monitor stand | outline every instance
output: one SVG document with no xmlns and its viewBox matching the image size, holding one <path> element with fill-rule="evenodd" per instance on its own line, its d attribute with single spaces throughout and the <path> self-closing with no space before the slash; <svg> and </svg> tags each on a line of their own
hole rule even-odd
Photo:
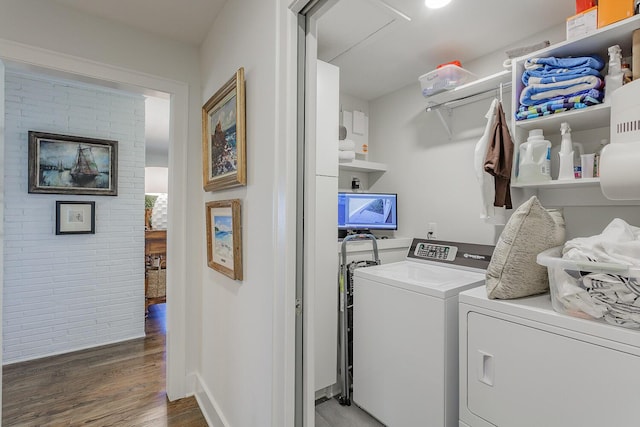
<svg viewBox="0 0 640 427">
<path fill-rule="evenodd" d="M 348 230 L 338 230 L 338 239 L 341 240 L 348 236 L 349 235 L 368 234 L 372 234 L 371 230 L 367 229 L 352 229 Z"/>
</svg>

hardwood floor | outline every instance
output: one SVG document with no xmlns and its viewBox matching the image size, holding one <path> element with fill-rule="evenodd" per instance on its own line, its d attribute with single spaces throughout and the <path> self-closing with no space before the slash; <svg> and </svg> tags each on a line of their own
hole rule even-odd
<svg viewBox="0 0 640 427">
<path fill-rule="evenodd" d="M 150 305 L 146 326 L 146 338 L 7 366 L 3 369 L 2 426 L 122 426 L 126 427 L 143 426 L 208 426 L 193 396 L 170 403 L 165 395 L 165 366 L 166 304 Z"/>
</svg>

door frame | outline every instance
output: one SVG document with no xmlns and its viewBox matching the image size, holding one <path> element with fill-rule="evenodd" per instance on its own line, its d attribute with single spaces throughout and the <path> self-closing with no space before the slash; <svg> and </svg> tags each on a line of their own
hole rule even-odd
<svg viewBox="0 0 640 427">
<path fill-rule="evenodd" d="M 169 167 L 173 172 L 169 176 L 169 190 L 171 194 L 168 203 L 167 253 L 171 260 L 171 268 L 167 270 L 167 282 L 172 285 L 167 287 L 167 300 L 166 389 L 169 400 L 175 400 L 186 396 L 194 389 L 187 377 L 187 350 L 186 291 L 185 287 L 187 271 L 186 266 L 187 214 L 186 209 L 187 179 L 187 144 L 176 144 L 175 141 L 188 141 L 189 88 L 187 83 L 173 80 L 57 52 L 0 39 L 0 61 L 7 63 L 16 63 L 65 75 L 104 86 L 118 87 L 136 93 L 162 92 L 170 95 L 170 118 Z M 4 281 L 0 276 L 0 292 Z M 0 246 L 3 240 L 0 235 Z"/>
<path fill-rule="evenodd" d="M 296 231 L 296 303 L 298 307 L 295 328 L 295 426 L 313 427 L 315 422 L 314 343 L 314 284 L 312 280 L 314 267 L 313 257 L 309 256 L 313 251 L 313 237 L 315 230 L 309 220 L 315 214 L 309 211 L 310 203 L 315 200 L 315 167 L 316 121 L 317 86 L 317 20 L 339 0 L 294 0 L 289 8 L 297 14 L 298 21 L 297 44 L 297 66 L 298 70 L 297 101 L 297 172 L 296 215 L 298 219 Z"/>
</svg>

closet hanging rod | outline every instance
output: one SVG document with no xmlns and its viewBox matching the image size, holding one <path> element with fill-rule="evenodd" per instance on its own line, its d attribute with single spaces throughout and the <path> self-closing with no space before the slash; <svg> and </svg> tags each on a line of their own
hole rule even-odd
<svg viewBox="0 0 640 427">
<path fill-rule="evenodd" d="M 474 101 L 482 99 L 487 98 L 486 94 L 493 93 L 498 97 L 501 89 L 511 89 L 512 84 L 510 82 L 506 82 L 497 87 L 489 89 L 473 94 L 436 104 L 426 107 L 426 112 L 438 109 L 444 107 L 448 107 L 452 104 L 457 104 L 451 107 L 453 108 L 458 107 Z M 456 105 L 459 103 L 464 103 L 460 105 Z"/>
</svg>

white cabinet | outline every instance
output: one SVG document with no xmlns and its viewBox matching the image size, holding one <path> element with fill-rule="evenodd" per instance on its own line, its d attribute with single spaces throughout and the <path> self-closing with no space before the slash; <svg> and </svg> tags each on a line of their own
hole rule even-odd
<svg viewBox="0 0 640 427">
<path fill-rule="evenodd" d="M 314 341 L 315 347 L 315 385 L 316 391 L 335 384 L 337 380 L 337 370 L 338 316 L 337 312 L 338 302 L 338 264 L 334 250 L 337 239 L 337 208 L 336 197 L 338 182 L 336 177 L 317 176 L 316 180 L 315 239 L 315 273 L 314 277 L 315 287 Z M 324 202 L 330 200 L 334 203 Z"/>
<path fill-rule="evenodd" d="M 330 64 L 318 60 L 317 65 L 317 99 L 316 106 L 317 110 L 316 115 L 316 142 L 315 157 L 316 175 L 331 176 L 338 177 L 338 150 L 339 128 L 339 68 Z"/>
<path fill-rule="evenodd" d="M 475 427 L 541 427 L 564 427 L 568 426 L 597 427 L 606 426 L 629 427 L 638 425 L 637 403 L 640 398 L 640 368 L 640 332 L 606 324 L 559 314 L 551 309 L 549 294 L 509 301 L 487 300 L 485 288 L 481 287 L 461 293 L 459 297 L 460 335 L 460 424 Z"/>
<path fill-rule="evenodd" d="M 610 104 L 600 104 L 581 109 L 577 109 L 537 118 L 518 121 L 512 116 L 512 129 L 514 140 L 514 172 L 511 183 L 512 188 L 547 189 L 586 187 L 599 187 L 599 179 L 595 178 L 586 180 L 555 181 L 536 184 L 524 184 L 518 183 L 515 174 L 518 157 L 518 148 L 521 143 L 525 142 L 531 129 L 543 129 L 546 139 L 559 144 L 560 140 L 560 127 L 562 122 L 568 122 L 573 133 L 587 131 L 595 135 L 595 131 L 600 129 L 600 134 L 606 131 L 605 138 L 609 138 L 608 130 L 610 122 Z M 605 27 L 589 35 L 557 44 L 517 59 L 513 61 L 513 96 L 512 103 L 514 111 L 518 109 L 520 95 L 524 87 L 521 78 L 524 71 L 524 64 L 527 58 L 553 56 L 557 57 L 580 56 L 598 54 L 603 60 L 608 61 L 608 47 L 617 44 L 623 49 L 623 56 L 629 56 L 631 52 L 633 30 L 640 28 L 640 16 L 635 16 Z M 552 157 L 552 165 L 557 161 L 555 153 Z M 592 142 L 597 145 L 600 139 Z M 601 72 L 605 75 L 606 68 Z"/>
<path fill-rule="evenodd" d="M 335 258 L 335 246 L 337 239 L 338 146 L 339 114 L 339 68 L 318 60 L 317 75 L 318 86 L 317 93 L 315 164 L 315 178 L 309 188 L 316 195 L 308 207 L 310 213 L 309 227 L 314 246 L 307 251 L 314 255 L 309 270 L 313 271 L 314 307 L 314 365 L 315 389 L 319 390 L 336 383 L 337 361 L 337 285 L 338 265 Z"/>
</svg>

